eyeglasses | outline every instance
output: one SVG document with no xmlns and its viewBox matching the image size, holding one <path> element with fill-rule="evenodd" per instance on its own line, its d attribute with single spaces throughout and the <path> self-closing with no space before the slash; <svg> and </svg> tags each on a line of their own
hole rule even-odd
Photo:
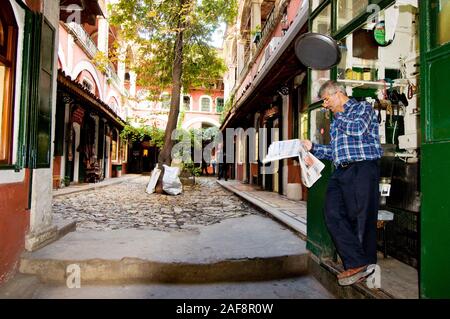
<svg viewBox="0 0 450 319">
<path fill-rule="evenodd" d="M 329 102 L 331 98 L 331 96 L 335 95 L 338 92 L 334 92 L 330 94 L 329 94 L 325 97 L 322 98 L 322 104 L 326 104 L 329 103 Z"/>
</svg>

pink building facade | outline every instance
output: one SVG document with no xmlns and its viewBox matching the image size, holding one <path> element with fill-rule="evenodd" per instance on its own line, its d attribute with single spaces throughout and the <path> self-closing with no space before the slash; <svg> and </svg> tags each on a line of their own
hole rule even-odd
<svg viewBox="0 0 450 319">
<path fill-rule="evenodd" d="M 56 135 L 53 173 L 54 177 L 53 187 L 57 188 L 72 183 L 92 182 L 120 175 L 126 171 L 127 153 L 128 146 L 126 141 L 120 140 L 120 133 L 126 120 L 128 107 L 128 92 L 125 87 L 125 62 L 120 62 L 115 64 L 106 62 L 100 57 L 111 58 L 112 46 L 117 33 L 109 24 L 107 18 L 106 3 L 99 3 L 102 10 L 101 15 L 97 15 L 90 23 L 61 19 L 59 23 L 58 52 L 58 93 L 56 113 Z"/>
</svg>

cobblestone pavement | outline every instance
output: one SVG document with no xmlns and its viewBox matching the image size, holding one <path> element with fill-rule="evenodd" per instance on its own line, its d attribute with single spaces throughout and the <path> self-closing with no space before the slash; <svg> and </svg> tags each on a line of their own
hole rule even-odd
<svg viewBox="0 0 450 319">
<path fill-rule="evenodd" d="M 53 210 L 55 218 L 77 220 L 77 230 L 107 230 L 137 228 L 149 228 L 166 231 L 174 230 L 191 229 L 198 225 L 210 225 L 228 218 L 240 217 L 252 214 L 258 214 L 258 212 L 240 199 L 217 184 L 215 178 L 197 178 L 197 185 L 185 186 L 182 194 L 177 196 L 160 195 L 154 194 L 150 195 L 145 192 L 149 177 L 144 176 L 122 183 L 96 190 L 56 197 L 53 201 Z"/>
</svg>

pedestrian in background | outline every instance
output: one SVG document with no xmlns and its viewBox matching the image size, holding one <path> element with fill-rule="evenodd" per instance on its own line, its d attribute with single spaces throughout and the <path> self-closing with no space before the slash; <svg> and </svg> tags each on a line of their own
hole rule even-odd
<svg viewBox="0 0 450 319">
<path fill-rule="evenodd" d="M 213 169 L 213 176 L 216 176 L 216 165 L 217 163 L 215 155 L 214 154 L 211 160 L 211 164 Z"/>
</svg>

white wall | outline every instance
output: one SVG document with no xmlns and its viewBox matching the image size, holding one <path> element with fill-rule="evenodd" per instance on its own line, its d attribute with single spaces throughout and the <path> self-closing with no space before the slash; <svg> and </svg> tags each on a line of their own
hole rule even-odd
<svg viewBox="0 0 450 319">
<path fill-rule="evenodd" d="M 55 144 L 51 143 L 51 156 L 50 154 L 51 163 L 50 168 L 38 169 L 33 169 L 32 188 L 32 197 L 30 223 L 30 233 L 27 237 L 27 242 L 32 242 L 36 239 L 32 237 L 37 236 L 46 231 L 52 226 L 52 180 L 54 145 Z M 44 3 L 44 8 L 43 13 L 55 30 L 54 66 L 53 71 L 52 116 L 51 141 L 54 141 L 56 102 L 56 94 L 57 86 L 56 82 L 57 76 L 58 43 L 59 5 L 59 1 L 47 0 Z"/>
</svg>

